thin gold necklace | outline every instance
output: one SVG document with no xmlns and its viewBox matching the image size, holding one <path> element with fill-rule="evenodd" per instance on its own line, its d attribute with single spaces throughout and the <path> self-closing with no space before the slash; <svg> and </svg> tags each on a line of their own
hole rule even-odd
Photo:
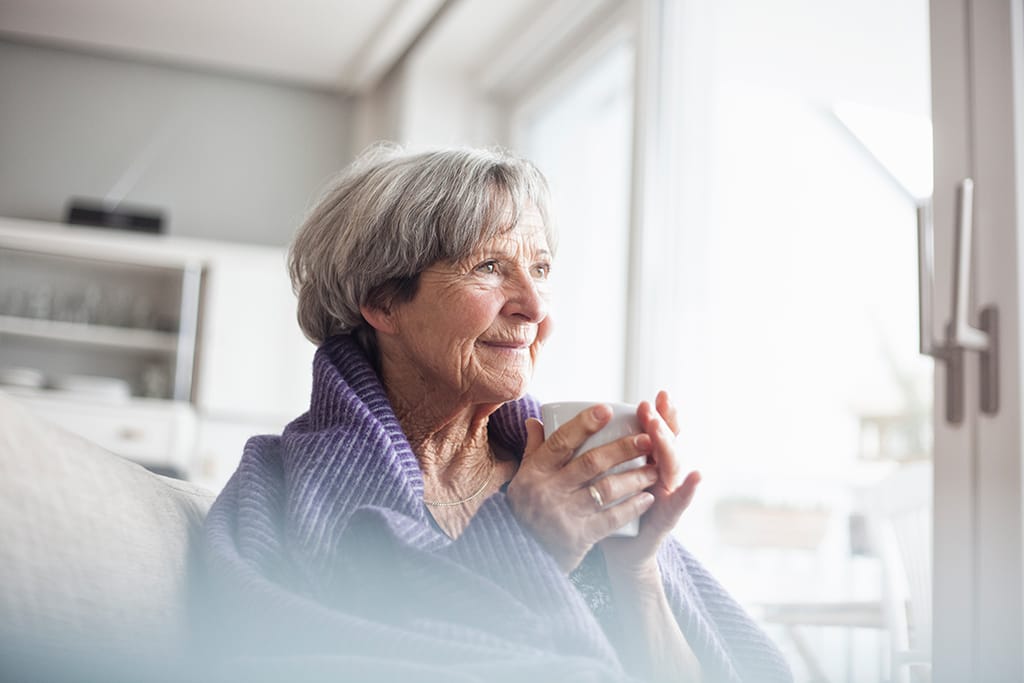
<svg viewBox="0 0 1024 683">
<path fill-rule="evenodd" d="M 477 498 L 484 492 L 491 480 L 496 466 L 494 455 L 492 453 L 490 458 L 491 466 L 487 476 L 479 488 L 473 493 L 467 497 L 456 501 L 428 501 L 424 500 L 425 505 L 433 507 L 451 507 L 461 505 L 471 501 Z"/>
</svg>

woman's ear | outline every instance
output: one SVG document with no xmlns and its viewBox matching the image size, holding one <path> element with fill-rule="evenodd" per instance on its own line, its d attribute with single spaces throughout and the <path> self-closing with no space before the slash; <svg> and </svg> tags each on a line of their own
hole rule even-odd
<svg viewBox="0 0 1024 683">
<path fill-rule="evenodd" d="M 378 333 L 393 334 L 396 330 L 391 310 L 364 305 L 360 307 L 361 314 L 368 324 Z"/>
</svg>

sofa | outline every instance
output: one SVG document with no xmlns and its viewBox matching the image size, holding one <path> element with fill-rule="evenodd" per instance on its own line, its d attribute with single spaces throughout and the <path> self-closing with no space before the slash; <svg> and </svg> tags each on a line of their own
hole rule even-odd
<svg viewBox="0 0 1024 683">
<path fill-rule="evenodd" d="M 194 485 L 155 474 L 30 414 L 13 398 L 0 392 L 0 681 L 103 680 L 178 680 L 195 632 L 193 619 L 198 545 L 203 519 L 216 495 Z"/>
</svg>

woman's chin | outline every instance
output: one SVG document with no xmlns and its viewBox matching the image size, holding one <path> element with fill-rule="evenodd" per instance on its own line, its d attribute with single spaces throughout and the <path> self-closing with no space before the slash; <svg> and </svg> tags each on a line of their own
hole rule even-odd
<svg viewBox="0 0 1024 683">
<path fill-rule="evenodd" d="M 500 404 L 519 399 L 526 394 L 528 387 L 528 379 L 525 378 L 520 381 L 504 383 L 486 388 L 488 390 L 481 393 L 487 397 L 481 402 Z"/>
</svg>

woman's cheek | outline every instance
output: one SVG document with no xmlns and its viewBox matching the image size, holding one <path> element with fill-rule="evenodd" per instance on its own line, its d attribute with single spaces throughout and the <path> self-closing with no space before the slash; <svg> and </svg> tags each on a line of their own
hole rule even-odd
<svg viewBox="0 0 1024 683">
<path fill-rule="evenodd" d="M 549 313 L 538 325 L 537 335 L 534 343 L 538 348 L 538 350 L 549 337 L 554 328 L 554 322 L 552 317 Z"/>
<path fill-rule="evenodd" d="M 535 371 L 540 353 L 550 333 L 550 327 L 544 320 L 539 326 L 537 335 L 530 347 L 530 353 L 532 368 Z"/>
</svg>

